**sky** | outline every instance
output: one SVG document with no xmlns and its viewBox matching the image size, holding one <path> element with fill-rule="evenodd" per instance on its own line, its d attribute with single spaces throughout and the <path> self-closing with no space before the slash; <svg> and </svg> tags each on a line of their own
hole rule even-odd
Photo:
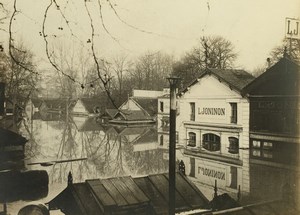
<svg viewBox="0 0 300 215">
<path fill-rule="evenodd" d="M 265 64 L 270 52 L 275 46 L 280 45 L 285 36 L 285 18 L 300 18 L 300 0 L 116 0 L 112 1 L 119 18 L 111 8 L 106 0 L 101 0 L 103 22 L 109 34 L 104 30 L 99 13 L 98 0 L 88 0 L 87 4 L 92 15 L 95 28 L 95 45 L 98 55 L 109 59 L 117 55 L 126 55 L 130 57 L 136 57 L 149 51 L 152 52 L 161 51 L 179 58 L 194 47 L 202 36 L 217 35 L 224 37 L 232 42 L 238 55 L 235 67 L 249 71 Z M 83 52 L 80 47 L 90 48 L 86 41 L 90 38 L 91 32 L 89 20 L 83 2 L 78 0 L 57 0 L 67 19 L 75 37 L 70 37 L 70 30 L 56 8 L 51 6 L 46 23 L 46 32 L 54 37 L 50 39 L 54 47 L 58 43 L 67 44 L 73 41 L 68 47 L 68 52 Z M 18 0 L 17 8 L 21 11 L 16 18 L 13 26 L 15 38 L 21 38 L 28 47 L 38 56 L 44 58 L 45 43 L 39 33 L 41 31 L 44 11 L 51 0 Z M 12 9 L 12 1 L 6 0 L 8 9 Z M 2 41 L 6 40 L 7 34 L 1 33 Z M 59 25 L 64 30 L 58 30 Z"/>
</svg>

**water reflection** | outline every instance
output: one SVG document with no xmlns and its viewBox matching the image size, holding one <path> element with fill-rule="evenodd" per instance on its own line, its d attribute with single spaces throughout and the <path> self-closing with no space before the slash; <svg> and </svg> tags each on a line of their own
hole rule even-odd
<svg viewBox="0 0 300 215">
<path fill-rule="evenodd" d="M 16 162 L 15 167 L 20 169 L 33 170 L 45 170 L 49 176 L 49 192 L 40 196 L 40 201 L 46 203 L 52 199 L 67 186 L 68 173 L 72 172 L 74 183 L 86 181 L 86 179 L 103 178 L 126 175 L 137 176 L 168 172 L 168 133 L 153 126 L 136 126 L 132 127 L 120 126 L 113 126 L 98 123 L 96 118 L 50 113 L 45 114 L 35 113 L 32 117 L 21 122 L 20 133 L 29 140 L 25 146 L 23 158 Z M 186 174 L 210 200 L 213 196 L 215 180 L 218 180 L 218 193 L 227 192 L 236 199 L 240 188 L 242 193 L 242 201 L 246 202 L 281 198 L 283 187 L 289 185 L 296 195 L 299 185 L 299 168 L 271 166 L 244 160 L 242 166 L 216 161 L 207 157 L 198 157 L 182 149 L 177 151 L 177 159 L 184 161 Z M 10 205 L 10 210 L 17 213 L 21 204 L 14 203 Z M 299 198 L 293 194 L 295 199 Z"/>
<path fill-rule="evenodd" d="M 168 171 L 168 161 L 163 158 L 163 152 L 158 148 L 156 127 L 150 126 L 127 127 L 117 126 L 101 125 L 97 123 L 96 118 L 82 117 L 49 113 L 39 119 L 35 118 L 24 123 L 23 131 L 30 140 L 26 146 L 25 152 L 27 164 L 34 163 L 46 163 L 51 161 L 69 160 L 73 162 L 66 162 L 62 163 L 56 162 L 51 166 L 45 168 L 49 174 L 50 184 L 61 184 L 66 185 L 68 172 L 72 171 L 74 182 L 84 181 L 85 179 L 126 175 L 141 175 L 164 172 Z M 37 165 L 27 165 L 27 168 L 32 169 Z M 81 158 L 86 158 L 88 159 L 77 160 Z"/>
</svg>

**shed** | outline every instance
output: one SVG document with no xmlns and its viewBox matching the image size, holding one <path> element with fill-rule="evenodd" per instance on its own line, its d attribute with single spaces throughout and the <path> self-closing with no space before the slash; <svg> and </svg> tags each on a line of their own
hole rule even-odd
<svg viewBox="0 0 300 215">
<path fill-rule="evenodd" d="M 168 174 L 158 174 L 141 177 L 132 178 L 131 176 L 88 180 L 82 183 L 69 184 L 66 189 L 48 203 L 50 211 L 51 210 L 59 209 L 67 215 L 71 214 L 76 215 L 122 214 L 168 214 Z M 187 211 L 207 207 L 208 201 L 206 198 L 186 177 L 179 173 L 176 173 L 176 212 Z"/>
</svg>

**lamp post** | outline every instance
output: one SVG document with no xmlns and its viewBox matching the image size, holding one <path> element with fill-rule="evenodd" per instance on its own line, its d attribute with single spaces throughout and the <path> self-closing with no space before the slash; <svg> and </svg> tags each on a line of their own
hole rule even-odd
<svg viewBox="0 0 300 215">
<path fill-rule="evenodd" d="M 175 213 L 175 180 L 176 174 L 175 176 L 176 168 L 176 149 L 175 151 L 176 145 L 176 89 L 178 84 L 180 80 L 180 78 L 176 77 L 171 77 L 167 78 L 170 84 L 170 120 L 169 141 L 169 215 L 174 215 Z"/>
</svg>

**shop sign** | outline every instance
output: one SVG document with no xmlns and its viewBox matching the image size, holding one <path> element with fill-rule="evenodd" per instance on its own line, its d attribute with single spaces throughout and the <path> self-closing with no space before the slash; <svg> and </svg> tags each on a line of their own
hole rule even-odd
<svg viewBox="0 0 300 215">
<path fill-rule="evenodd" d="M 202 174 L 204 176 L 210 177 L 215 179 L 224 180 L 225 180 L 225 173 L 224 171 L 216 170 L 211 168 L 205 167 L 198 167 L 198 173 Z"/>
<path fill-rule="evenodd" d="M 212 108 L 204 107 L 201 109 L 200 107 L 198 110 L 198 114 L 203 115 L 217 115 L 221 116 L 225 115 L 225 108 Z"/>
<path fill-rule="evenodd" d="M 293 39 L 300 39 L 299 24 L 299 19 L 287 18 L 286 19 L 286 31 L 285 29 L 286 34 L 286 38 Z"/>
</svg>

